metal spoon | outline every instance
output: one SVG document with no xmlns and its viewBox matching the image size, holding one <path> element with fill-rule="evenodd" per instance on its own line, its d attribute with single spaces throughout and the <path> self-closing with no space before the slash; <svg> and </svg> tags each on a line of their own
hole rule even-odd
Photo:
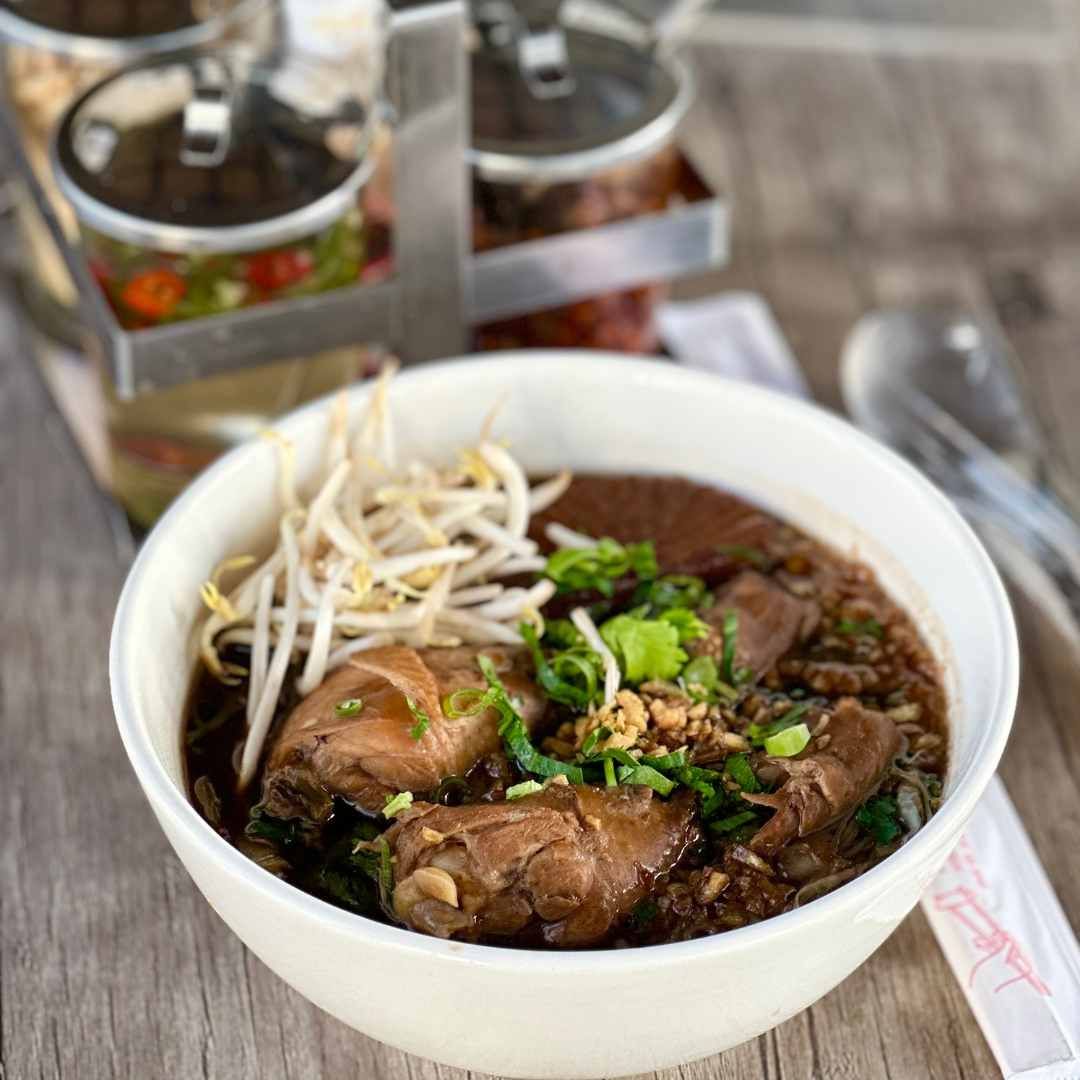
<svg viewBox="0 0 1080 1080">
<path fill-rule="evenodd" d="M 862 318 L 849 336 L 842 358 L 843 393 L 849 412 L 858 424 L 890 444 L 930 475 L 958 504 L 1020 584 L 1036 594 L 1061 628 L 1080 644 L 1080 532 L 1073 495 L 1058 479 L 1043 435 L 1033 415 L 1015 357 L 999 328 L 990 319 L 947 307 L 882 310 Z"/>
</svg>

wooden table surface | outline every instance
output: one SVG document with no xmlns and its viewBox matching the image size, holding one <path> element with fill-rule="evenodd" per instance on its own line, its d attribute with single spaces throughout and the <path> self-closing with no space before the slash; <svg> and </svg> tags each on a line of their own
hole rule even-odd
<svg viewBox="0 0 1080 1080">
<path fill-rule="evenodd" d="M 465 1074 L 405 1055 L 359 1035 L 309 1005 L 244 949 L 201 899 L 149 813 L 113 729 L 106 675 L 106 636 L 130 552 L 114 531 L 34 370 L 9 305 L 3 307 L 0 341 L 0 756 L 2 924 L 2 1077 L 261 1078 L 369 1077 L 378 1080 L 462 1080 Z M 1080 476 L 1080 124 L 1075 120 L 1080 81 L 1071 59 L 960 59 L 711 45 L 702 53 L 704 92 L 694 131 L 736 200 L 735 253 L 730 268 L 692 289 L 753 288 L 767 297 L 822 402 L 839 407 L 836 357 L 858 314 L 875 306 L 941 296 L 997 307 L 1024 359 L 1055 449 Z M 761 1077 L 791 1080 L 974 1080 L 997 1075 L 993 1058 L 918 910 L 871 960 L 823 1000 L 779 1028 L 721 1056 L 660 1075 L 662 1080 Z M 1080 680 L 1076 659 L 1030 606 L 1019 599 L 1025 666 L 1018 726 L 1001 771 L 1074 926 L 1080 929 L 1080 725 L 1075 714 Z"/>
</svg>

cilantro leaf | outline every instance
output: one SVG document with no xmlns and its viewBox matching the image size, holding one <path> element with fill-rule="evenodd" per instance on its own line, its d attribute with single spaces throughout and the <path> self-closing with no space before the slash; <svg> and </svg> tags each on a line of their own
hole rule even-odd
<svg viewBox="0 0 1080 1080">
<path fill-rule="evenodd" d="M 709 631 L 708 625 L 691 610 L 684 607 L 676 607 L 667 610 L 660 614 L 660 620 L 669 623 L 677 629 L 679 637 L 679 643 L 684 644 L 707 636 Z"/>
<path fill-rule="evenodd" d="M 679 643 L 679 632 L 676 626 L 661 620 L 648 620 L 624 614 L 610 619 L 600 627 L 600 634 L 617 659 L 627 683 L 640 683 L 654 679 L 669 680 L 678 676 L 688 658 Z"/>
</svg>

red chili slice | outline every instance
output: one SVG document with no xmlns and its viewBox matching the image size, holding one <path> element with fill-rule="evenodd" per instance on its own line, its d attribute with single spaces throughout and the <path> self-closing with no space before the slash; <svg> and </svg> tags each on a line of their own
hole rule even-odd
<svg viewBox="0 0 1080 1080">
<path fill-rule="evenodd" d="M 186 294 L 187 288 L 183 279 L 174 271 L 167 269 L 156 269 L 141 273 L 132 278 L 124 287 L 121 294 L 121 300 L 129 309 L 147 318 L 156 320 L 164 318 L 171 314 Z"/>
<path fill-rule="evenodd" d="M 315 261 L 311 252 L 305 249 L 287 249 L 261 253 L 250 257 L 247 262 L 246 275 L 249 282 L 261 291 L 272 292 L 293 285 L 309 275 L 315 269 Z"/>
</svg>

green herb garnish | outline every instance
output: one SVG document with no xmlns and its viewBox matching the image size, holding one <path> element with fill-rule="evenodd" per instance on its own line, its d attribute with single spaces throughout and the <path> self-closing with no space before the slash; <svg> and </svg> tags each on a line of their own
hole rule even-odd
<svg viewBox="0 0 1080 1080">
<path fill-rule="evenodd" d="M 256 808 L 251 814 L 244 832 L 250 837 L 266 840 L 281 848 L 308 843 L 310 828 L 297 819 L 281 819 L 266 814 Z"/>
<path fill-rule="evenodd" d="M 389 819 L 410 808 L 413 802 L 413 796 L 411 792 L 405 791 L 393 796 L 388 796 L 382 811 L 383 815 Z"/>
<path fill-rule="evenodd" d="M 888 844 L 900 835 L 901 829 L 898 818 L 898 809 L 896 799 L 892 796 L 876 796 L 868 801 L 854 814 L 856 823 L 873 837 L 877 845 L 883 846 Z"/>
<path fill-rule="evenodd" d="M 728 757 L 725 762 L 724 772 L 732 778 L 743 792 L 750 793 L 756 793 L 762 790 L 761 785 L 753 771 L 746 754 L 736 754 Z"/>
<path fill-rule="evenodd" d="M 501 719 L 498 730 L 503 739 L 508 756 L 514 759 L 524 772 L 546 777 L 562 774 L 573 784 L 584 783 L 584 774 L 579 766 L 562 762 L 542 754 L 532 745 L 522 718 L 513 705 L 490 659 L 482 654 L 476 659 L 489 685 L 491 692 L 491 705 L 499 712 Z"/>
<path fill-rule="evenodd" d="M 598 743 L 610 737 L 612 733 L 611 729 L 602 725 L 590 731 L 586 737 L 581 747 L 580 753 L 584 757 L 588 757 L 593 751 Z"/>
<path fill-rule="evenodd" d="M 672 625 L 677 629 L 679 643 L 683 644 L 706 637 L 709 631 L 708 625 L 691 610 L 683 607 L 669 609 L 659 614 L 659 619 Z"/>
<path fill-rule="evenodd" d="M 334 707 L 335 715 L 341 718 L 347 718 L 354 717 L 362 711 L 364 704 L 363 698 L 351 698 L 338 702 Z"/>
<path fill-rule="evenodd" d="M 431 719 L 427 712 L 420 708 L 416 702 L 406 694 L 405 700 L 410 712 L 414 718 L 415 722 L 409 733 L 411 738 L 416 741 L 419 741 L 427 731 L 431 723 Z"/>
<path fill-rule="evenodd" d="M 614 581 L 631 573 L 643 580 L 651 580 L 658 574 L 655 552 L 651 542 L 624 545 L 610 538 L 602 538 L 591 548 L 561 548 L 549 557 L 543 575 L 555 582 L 560 593 L 580 591 L 595 591 L 608 598 L 614 594 Z"/>
<path fill-rule="evenodd" d="M 764 741 L 764 749 L 770 755 L 776 757 L 793 757 L 802 752 L 808 744 L 811 737 L 810 731 L 806 724 L 802 723 L 787 728 L 779 733 L 767 737 Z"/>
<path fill-rule="evenodd" d="M 734 610 L 727 610 L 724 615 L 722 626 L 722 655 L 720 671 L 724 680 L 731 685 L 737 685 L 738 681 L 735 669 L 735 658 L 738 639 L 738 613 Z"/>
<path fill-rule="evenodd" d="M 646 614 L 657 615 L 675 608 L 684 608 L 694 611 L 701 607 L 706 595 L 705 582 L 700 578 L 688 575 L 665 575 L 653 581 L 643 582 L 634 593 L 633 604 L 643 606 L 647 609 Z"/>
<path fill-rule="evenodd" d="M 544 790 L 543 785 L 533 780 L 528 780 L 512 786 L 506 789 L 505 795 L 506 801 L 512 801 L 523 797 L 527 795 L 538 793 Z"/>
<path fill-rule="evenodd" d="M 599 627 L 601 636 L 617 659 L 626 681 L 634 684 L 652 680 L 672 680 L 680 673 L 688 658 L 679 643 L 679 632 L 676 627 L 665 621 L 639 618 L 624 613 L 611 619 Z"/>
<path fill-rule="evenodd" d="M 637 764 L 632 767 L 624 765 L 618 769 L 617 776 L 619 784 L 647 786 L 662 796 L 668 796 L 677 785 L 676 781 L 664 775 L 650 765 Z"/>
<path fill-rule="evenodd" d="M 537 682 L 546 695 L 553 701 L 583 711 L 596 699 L 599 682 L 600 657 L 592 650 L 576 648 L 557 653 L 549 659 L 544 656 L 535 628 L 530 624 L 522 622 L 519 627 L 519 631 L 531 651 L 536 673 Z"/>
<path fill-rule="evenodd" d="M 843 619 L 837 621 L 833 629 L 836 634 L 852 637 L 863 637 L 868 636 L 880 640 L 884 635 L 884 627 L 875 619 L 871 618 L 862 621 Z"/>
<path fill-rule="evenodd" d="M 795 725 L 810 708 L 810 703 L 800 702 L 778 718 L 767 724 L 750 724 L 747 728 L 745 733 L 747 738 L 757 745 L 762 745 L 765 740 L 778 734 Z"/>
<path fill-rule="evenodd" d="M 712 832 L 720 834 L 728 834 L 757 819 L 755 811 L 745 810 L 710 822 L 708 827 Z"/>
<path fill-rule="evenodd" d="M 586 642 L 584 637 L 570 619 L 565 618 L 546 620 L 544 640 L 545 645 L 557 650 L 564 650 L 582 648 L 586 647 Z"/>
<path fill-rule="evenodd" d="M 476 688 L 466 687 L 454 691 L 443 698 L 441 704 L 444 716 L 450 719 L 459 719 L 464 717 L 476 715 L 488 708 L 491 703 L 490 692 Z"/>
<path fill-rule="evenodd" d="M 682 671 L 680 678 L 692 698 L 697 698 L 695 687 L 703 691 L 705 700 L 715 701 L 722 698 L 729 702 L 737 700 L 740 693 L 734 687 L 722 681 L 715 660 L 710 656 L 699 656 L 689 661 Z"/>
</svg>

